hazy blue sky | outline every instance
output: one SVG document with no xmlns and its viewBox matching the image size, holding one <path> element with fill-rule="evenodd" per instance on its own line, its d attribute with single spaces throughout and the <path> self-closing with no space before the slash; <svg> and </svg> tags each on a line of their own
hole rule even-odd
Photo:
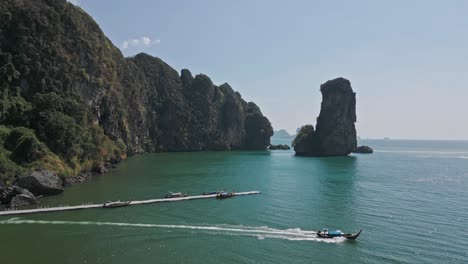
<svg viewBox="0 0 468 264">
<path fill-rule="evenodd" d="M 94 17 L 108 37 L 128 56 L 143 52 L 159 57 L 178 70 L 188 68 L 193 74 L 206 73 L 217 84 L 227 82 L 247 100 L 256 102 L 276 129 L 284 128 L 291 132 L 303 124 L 314 124 L 320 109 L 321 95 L 318 89 L 321 83 L 339 76 L 348 78 L 357 94 L 358 134 L 362 137 L 375 137 L 438 139 L 468 139 L 468 1 L 370 1 L 299 1 L 243 0 L 239 1 L 207 0 L 192 1 L 120 0 L 74 0 Z"/>
</svg>

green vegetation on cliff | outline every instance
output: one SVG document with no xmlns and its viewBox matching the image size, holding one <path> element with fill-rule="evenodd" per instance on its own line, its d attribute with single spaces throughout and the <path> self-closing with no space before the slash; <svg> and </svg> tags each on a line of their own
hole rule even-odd
<svg viewBox="0 0 468 264">
<path fill-rule="evenodd" d="M 63 0 L 46 0 L 28 1 L 5 0 L 0 3 L 0 181 L 8 182 L 29 170 L 48 169 L 56 172 L 63 176 L 75 175 L 84 170 L 90 170 L 106 162 L 125 158 L 127 153 L 137 153 L 147 151 L 187 151 L 243 149 L 264 149 L 268 146 L 272 130 L 270 123 L 255 104 L 246 102 L 227 83 L 216 87 L 209 77 L 201 74 L 194 77 L 188 70 L 182 70 L 181 74 L 159 59 L 146 54 L 140 54 L 131 58 L 124 58 L 119 50 L 110 42 L 90 16 L 81 9 Z"/>
<path fill-rule="evenodd" d="M 121 139 L 114 141 L 110 140 L 104 133 L 103 129 L 95 123 L 88 107 L 83 103 L 79 97 L 65 94 L 59 95 L 53 92 L 43 94 L 39 93 L 34 94 L 29 101 L 22 96 L 20 87 L 14 85 L 14 80 L 21 76 L 11 62 L 9 54 L 0 53 L 3 65 L 0 69 L 0 79 L 3 83 L 0 87 L 0 152 L 0 170 L 1 180 L 6 182 L 28 170 L 39 170 L 44 169 L 54 171 L 63 176 L 74 175 L 83 170 L 90 170 L 95 166 L 112 159 L 118 160 L 125 157 L 126 147 Z"/>
</svg>

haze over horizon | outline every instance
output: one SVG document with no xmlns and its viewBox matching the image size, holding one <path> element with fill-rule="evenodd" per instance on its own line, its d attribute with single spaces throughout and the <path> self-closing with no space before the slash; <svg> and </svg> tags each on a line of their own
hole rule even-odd
<svg viewBox="0 0 468 264">
<path fill-rule="evenodd" d="M 284 129 L 293 134 L 297 128 L 305 124 L 314 124 L 320 110 L 321 95 L 318 87 L 326 81 L 340 76 L 349 79 L 357 96 L 357 131 L 360 138 L 451 139 L 468 139 L 468 119 L 467 113 L 468 83 L 468 21 L 465 14 L 468 9 L 468 2 L 410 1 L 375 2 L 371 1 L 296 1 L 294 5 L 285 5 L 280 1 L 240 1 L 234 2 L 209 0 L 196 2 L 172 1 L 168 2 L 143 0 L 136 2 L 120 0 L 76 0 L 72 1 L 91 14 L 106 34 L 126 57 L 143 52 L 159 57 L 178 70 L 187 68 L 194 74 L 205 73 L 218 85 L 227 82 L 245 98 L 258 104 L 262 111 L 270 120 L 275 130 Z"/>
</svg>

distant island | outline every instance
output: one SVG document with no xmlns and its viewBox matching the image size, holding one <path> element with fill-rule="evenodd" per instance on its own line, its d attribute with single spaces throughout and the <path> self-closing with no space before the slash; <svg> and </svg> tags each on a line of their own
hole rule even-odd
<svg viewBox="0 0 468 264">
<path fill-rule="evenodd" d="M 290 135 L 285 129 L 282 129 L 274 131 L 272 138 L 273 139 L 291 139 L 295 136 L 294 135 Z"/>
<path fill-rule="evenodd" d="M 288 150 L 291 148 L 286 144 L 278 144 L 276 145 L 271 145 L 267 148 L 270 150 Z"/>
</svg>

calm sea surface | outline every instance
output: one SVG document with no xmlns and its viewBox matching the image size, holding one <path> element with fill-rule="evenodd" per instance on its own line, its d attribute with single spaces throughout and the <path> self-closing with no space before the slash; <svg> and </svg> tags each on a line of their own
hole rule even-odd
<svg viewBox="0 0 468 264">
<path fill-rule="evenodd" d="M 170 191 L 195 194 L 223 189 L 242 191 L 259 190 L 261 195 L 235 197 L 224 200 L 209 199 L 144 205 L 113 209 L 100 209 L 27 215 L 5 222 L 13 217 L 0 217 L 0 263 L 333 263 L 468 263 L 468 141 L 422 141 L 364 140 L 360 143 L 374 147 L 375 154 L 332 158 L 315 158 L 295 157 L 293 151 L 214 152 L 146 154 L 129 158 L 110 173 L 70 188 L 64 194 L 43 199 L 41 205 L 77 204 L 113 200 L 134 200 L 158 198 Z M 357 241 L 317 239 L 314 231 L 324 227 L 338 228 L 346 232 L 364 231 Z"/>
</svg>

